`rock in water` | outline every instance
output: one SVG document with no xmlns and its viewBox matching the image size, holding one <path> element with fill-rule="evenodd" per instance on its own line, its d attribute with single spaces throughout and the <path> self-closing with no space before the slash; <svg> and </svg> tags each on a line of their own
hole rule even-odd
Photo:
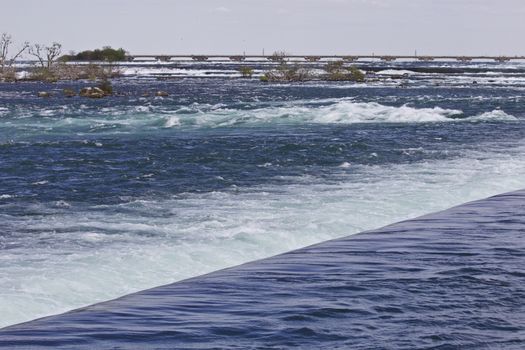
<svg viewBox="0 0 525 350">
<path fill-rule="evenodd" d="M 83 97 L 94 98 L 101 98 L 105 96 L 107 96 L 106 95 L 103 90 L 97 87 L 87 87 L 81 89 L 79 95 Z"/>
<path fill-rule="evenodd" d="M 64 88 L 66 89 L 63 89 L 63 94 L 64 96 L 69 98 L 72 97 L 76 96 L 76 92 L 73 90 L 68 88 Z"/>
</svg>

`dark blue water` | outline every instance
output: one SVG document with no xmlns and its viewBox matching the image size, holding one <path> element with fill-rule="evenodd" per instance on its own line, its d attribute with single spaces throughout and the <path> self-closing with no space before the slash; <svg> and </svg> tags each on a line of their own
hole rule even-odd
<svg viewBox="0 0 525 350">
<path fill-rule="evenodd" d="M 124 80 L 115 87 L 123 96 L 97 101 L 62 98 L 60 90 L 65 87 L 78 88 L 86 84 L 65 83 L 57 85 L 33 84 L 5 84 L 2 88 L 6 96 L 1 100 L 5 117 L 0 129 L 2 157 L 1 169 L 4 194 L 44 201 L 69 200 L 101 204 L 121 202 L 124 195 L 162 195 L 186 192 L 198 192 L 219 190 L 232 185 L 249 186 L 275 181 L 277 176 L 331 176 L 333 167 L 346 162 L 354 164 L 379 165 L 430 161 L 458 156 L 466 150 L 478 149 L 487 143 L 513 143 L 524 138 L 523 117 L 523 97 L 513 89 L 497 89 L 497 99 L 492 88 L 466 89 L 437 88 L 412 90 L 385 88 L 360 88 L 346 89 L 335 86 L 269 86 L 257 82 L 184 80 L 171 83 L 156 83 L 130 84 Z M 341 98 L 346 104 L 380 102 L 387 106 L 400 107 L 408 104 L 415 114 L 395 123 L 374 122 L 374 110 L 367 111 L 371 123 L 361 123 L 345 117 L 353 112 L 351 106 L 336 107 Z M 300 113 L 323 113 L 333 105 L 342 118 L 335 123 L 314 122 L 315 115 L 301 118 Z M 417 110 L 436 107 L 458 111 L 444 118 L 438 110 L 428 120 L 442 123 L 417 123 Z M 468 119 L 501 108 L 515 122 L 505 122 L 505 116 L 476 120 Z M 174 97 L 167 99 L 138 98 L 143 91 L 166 90 Z M 50 99 L 38 99 L 35 94 L 41 90 L 55 90 L 57 96 Z M 165 127 L 173 115 L 188 117 L 179 125 Z M 200 123 L 194 120 L 206 112 L 212 116 Z M 29 184 L 48 180 L 47 186 L 34 188 Z M 388 113 L 404 113 L 394 109 Z M 259 166 L 271 162 L 271 167 Z M 146 173 L 152 178 L 140 178 Z"/>
<path fill-rule="evenodd" d="M 0 334 L 0 346 L 7 348 L 124 349 L 289 349 L 347 348 L 358 349 L 522 349 L 525 344 L 525 275 L 521 268 L 525 262 L 525 190 L 473 203 L 347 238 L 334 240 L 282 255 L 146 291 L 58 316 L 4 329 Z"/>
<path fill-rule="evenodd" d="M 312 82 L 293 84 L 270 84 L 227 77 L 195 77 L 155 79 L 156 74 L 123 78 L 113 81 L 115 96 L 99 100 L 62 97 L 62 88 L 79 89 L 94 83 L 82 82 L 0 84 L 0 316 L 0 326 L 6 326 L 112 299 L 126 294 L 191 277 L 443 209 L 471 200 L 525 187 L 525 121 L 524 102 L 525 72 L 521 66 L 462 66 L 446 64 L 438 70 L 430 65 L 401 63 L 369 69 L 413 69 L 416 73 L 404 78 L 384 76 L 364 84 Z M 227 72 L 233 68 L 227 65 L 178 65 L 172 69 L 215 70 Z M 37 97 L 37 91 L 51 91 L 54 95 L 47 99 Z M 152 97 L 157 89 L 169 92 L 166 98 Z M 147 67 L 132 68 L 147 71 Z"/>
</svg>

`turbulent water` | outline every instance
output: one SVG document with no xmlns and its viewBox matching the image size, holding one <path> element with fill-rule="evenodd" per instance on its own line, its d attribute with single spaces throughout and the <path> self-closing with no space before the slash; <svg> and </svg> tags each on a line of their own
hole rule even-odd
<svg viewBox="0 0 525 350">
<path fill-rule="evenodd" d="M 355 349 L 359 350 L 382 349 L 490 349 L 523 350 L 525 342 L 525 274 L 521 271 L 525 261 L 525 190 L 503 194 L 366 232 L 320 243 L 301 249 L 136 293 L 62 314 L 0 329 L 0 349 L 131 349 Z"/>
<path fill-rule="evenodd" d="M 159 65 L 130 64 L 124 68 L 125 77 L 114 82 L 115 96 L 99 100 L 62 97 L 60 91 L 65 87 L 78 89 L 90 82 L 0 84 L 0 327 L 60 312 L 318 242 L 370 229 L 486 196 L 525 187 L 525 66 L 518 64 L 483 64 L 393 63 L 368 67 L 377 72 L 377 79 L 364 84 L 314 82 L 290 84 L 265 84 L 256 80 L 230 79 L 237 74 L 235 64 L 184 64 Z M 169 97 L 144 97 L 144 92 L 169 91 Z M 37 91 L 55 91 L 53 98 L 36 98 Z"/>
</svg>

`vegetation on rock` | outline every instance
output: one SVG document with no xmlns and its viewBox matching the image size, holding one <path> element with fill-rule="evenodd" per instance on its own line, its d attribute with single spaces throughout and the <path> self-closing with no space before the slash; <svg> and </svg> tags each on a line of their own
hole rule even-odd
<svg viewBox="0 0 525 350">
<path fill-rule="evenodd" d="M 55 82 L 59 80 L 76 80 L 85 79 L 102 81 L 98 87 L 86 88 L 79 95 L 96 98 L 110 95 L 114 92 L 109 79 L 122 75 L 119 67 L 114 65 L 113 62 L 128 60 L 126 52 L 123 48 L 115 49 L 108 46 L 98 49 L 79 52 L 61 56 L 62 46 L 55 42 L 49 45 L 24 43 L 19 49 L 10 54 L 12 43 L 11 36 L 5 33 L 0 36 L 0 81 L 14 81 L 21 80 Z M 312 70 L 308 64 L 301 65 L 290 62 L 290 55 L 283 51 L 276 51 L 270 56 L 265 57 L 270 61 L 275 63 L 275 67 L 265 72 L 259 79 L 263 82 L 298 82 L 316 79 L 320 80 L 361 82 L 365 80 L 365 74 L 355 66 L 346 66 L 345 60 L 329 62 L 325 65 L 325 74 Z M 14 62 L 25 53 L 34 58 L 36 63 L 22 74 L 17 74 Z M 242 78 L 251 78 L 255 72 L 248 66 L 239 66 L 239 72 Z M 319 60 L 321 56 L 307 56 L 306 61 L 315 62 Z M 64 90 L 64 96 L 70 97 L 75 96 L 77 92 Z M 157 91 L 153 95 L 162 97 L 169 96 L 165 91 Z M 230 58 L 238 61 L 243 60 L 245 56 L 234 56 Z M 193 59 L 207 58 L 204 56 L 193 56 Z M 85 61 L 90 63 L 75 64 L 80 61 Z M 102 63 L 96 64 L 90 61 L 98 61 Z"/>
<path fill-rule="evenodd" d="M 306 67 L 300 66 L 296 64 L 291 64 L 283 60 L 276 68 L 271 70 L 267 72 L 261 77 L 261 81 L 268 82 L 293 82 L 304 81 L 312 79 L 312 75 L 311 70 Z"/>
<path fill-rule="evenodd" d="M 37 93 L 37 96 L 41 98 L 48 98 L 52 96 L 53 95 L 49 92 L 42 91 Z"/>
<path fill-rule="evenodd" d="M 69 88 L 65 88 L 64 90 L 63 88 L 63 95 L 66 97 L 73 97 L 77 95 L 77 94 L 74 90 Z"/>
<path fill-rule="evenodd" d="M 245 66 L 241 66 L 239 69 L 239 71 L 242 77 L 245 78 L 251 78 L 253 74 L 253 70 L 251 67 Z"/>
<path fill-rule="evenodd" d="M 326 79 L 333 81 L 350 81 L 361 82 L 365 80 L 365 74 L 355 66 L 345 67 L 345 61 L 334 61 L 329 63 L 325 66 L 325 70 L 327 73 Z"/>
<path fill-rule="evenodd" d="M 106 79 L 104 79 L 98 86 L 98 88 L 102 90 L 106 96 L 114 94 L 113 93 L 113 89 L 112 85 L 110 81 Z"/>
<path fill-rule="evenodd" d="M 54 42 L 48 46 L 40 44 L 36 44 L 29 46 L 28 51 L 30 55 L 37 59 L 40 68 L 49 70 L 55 64 L 56 60 L 61 54 L 61 44 L 57 43 L 58 42 Z"/>
<path fill-rule="evenodd" d="M 5 33 L 0 36 L 0 81 L 12 81 L 23 80 L 36 81 L 55 82 L 59 80 L 75 80 L 84 79 L 97 80 L 99 79 L 104 81 L 121 75 L 120 69 L 111 63 L 100 65 L 91 64 L 83 65 L 66 64 L 67 59 L 63 59 L 68 56 L 61 56 L 62 45 L 54 41 L 51 45 L 37 44 L 30 45 L 27 41 L 15 52 L 11 56 L 10 51 L 13 42 L 12 38 L 9 34 Z M 90 57 L 94 59 L 100 58 L 104 61 L 109 62 L 117 61 L 125 57 L 125 51 L 122 49 L 115 50 L 108 47 L 101 50 L 87 51 L 74 56 L 79 58 Z M 17 59 L 21 57 L 25 52 L 35 60 L 34 66 L 26 70 L 27 72 L 23 77 L 17 76 L 17 72 L 14 64 Z"/>
<path fill-rule="evenodd" d="M 287 54 L 281 53 L 275 53 L 274 55 L 270 56 L 272 61 L 279 62 L 279 65 L 275 68 L 266 72 L 266 73 L 259 78 L 263 82 L 294 82 L 312 80 L 346 81 L 361 82 L 365 80 L 365 74 L 355 66 L 345 66 L 345 61 L 338 61 L 328 62 L 325 67 L 326 74 L 315 73 L 306 65 L 301 66 L 297 64 L 291 64 L 285 59 Z"/>
<path fill-rule="evenodd" d="M 110 65 L 103 65 L 105 66 L 91 64 L 85 65 L 71 65 L 58 62 L 48 68 L 46 67 L 38 67 L 31 70 L 29 76 L 28 76 L 22 80 L 55 82 L 59 80 L 81 80 L 85 79 L 90 80 L 105 80 L 117 77 L 121 75 L 121 71 L 117 67 Z"/>
<path fill-rule="evenodd" d="M 267 57 L 268 60 L 275 62 L 284 62 L 288 54 L 284 51 L 275 51 L 272 55 Z"/>
<path fill-rule="evenodd" d="M 91 98 L 101 98 L 105 96 L 107 96 L 106 95 L 103 90 L 98 87 L 85 87 L 87 88 L 82 88 L 80 91 L 79 96 Z"/>
<path fill-rule="evenodd" d="M 13 42 L 10 34 L 4 33 L 0 37 L 0 81 L 12 81 L 16 80 L 16 71 L 14 67 L 14 63 L 29 47 L 29 43 L 25 42 L 14 54 L 10 54 L 10 50 Z"/>
<path fill-rule="evenodd" d="M 89 50 L 84 51 L 77 53 L 69 53 L 71 54 L 61 56 L 60 59 L 62 62 L 79 61 L 101 61 L 112 62 L 123 61 L 127 60 L 126 51 L 122 48 L 116 49 L 106 46 L 101 49 Z"/>
</svg>

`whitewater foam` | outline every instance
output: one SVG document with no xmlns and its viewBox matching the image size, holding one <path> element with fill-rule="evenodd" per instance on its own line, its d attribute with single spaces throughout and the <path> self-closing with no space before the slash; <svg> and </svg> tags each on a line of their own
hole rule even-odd
<svg viewBox="0 0 525 350">
<path fill-rule="evenodd" d="M 411 75 L 418 74 L 413 71 L 407 70 L 406 70 L 386 69 L 388 70 L 382 70 L 377 72 L 376 74 L 381 75 L 402 76 L 405 75 Z"/>
<path fill-rule="evenodd" d="M 515 117 L 506 113 L 502 110 L 497 109 L 490 112 L 486 112 L 476 116 L 469 118 L 469 120 L 474 121 L 517 121 L 519 120 Z"/>
<path fill-rule="evenodd" d="M 11 248 L 3 251 L 0 267 L 2 326 L 60 312 L 146 288 L 175 281 L 329 239 L 354 233 L 445 208 L 467 201 L 525 187 L 525 144 L 502 152 L 470 151 L 455 159 L 409 164 L 373 166 L 353 165 L 350 173 L 344 162 L 342 167 L 334 167 L 334 179 L 328 181 L 310 176 L 293 178 L 293 183 L 286 186 L 269 185 L 200 194 L 186 195 L 171 199 L 144 198 L 117 205 L 103 205 L 86 208 L 74 203 L 56 203 L 50 207 L 43 204 L 32 204 L 32 212 L 45 212 L 49 214 L 28 217 L 2 216 L 9 232 L 20 232 L 10 238 Z"/>
<path fill-rule="evenodd" d="M 166 123 L 163 125 L 167 128 L 170 128 L 176 126 L 180 126 L 181 124 L 180 118 L 177 116 L 169 116 L 168 118 L 167 116 Z"/>
<path fill-rule="evenodd" d="M 463 111 L 454 109 L 445 109 L 440 107 L 428 108 L 417 108 L 404 105 L 399 107 L 383 105 L 375 102 L 362 103 L 343 100 L 333 104 L 320 106 L 313 106 L 295 105 L 279 107 L 268 107 L 249 110 L 237 110 L 225 108 L 213 110 L 197 110 L 192 113 L 185 111 L 165 118 L 163 126 L 167 128 L 176 127 L 207 127 L 250 126 L 270 124 L 302 124 L 306 123 L 329 124 L 382 123 L 419 123 L 442 122 L 473 121 L 513 121 L 518 119 L 500 110 L 496 110 L 476 116 L 466 117 Z"/>
<path fill-rule="evenodd" d="M 244 107 L 240 109 L 233 105 L 221 104 L 192 104 L 182 107 L 178 107 L 162 104 L 154 105 L 150 102 L 125 108 L 117 107 L 108 107 L 99 109 L 89 108 L 85 106 L 61 106 L 50 108 L 41 108 L 36 111 L 24 108 L 9 112 L 11 120 L 4 125 L 17 131 L 12 136 L 38 133 L 107 133 L 136 132 L 175 128 L 180 129 L 246 127 L 277 125 L 320 124 L 342 124 L 375 123 L 396 124 L 425 123 L 498 121 L 502 122 L 517 121 L 516 117 L 498 109 L 473 116 L 468 116 L 460 109 L 448 109 L 437 106 L 432 108 L 419 108 L 407 105 L 396 106 L 381 104 L 377 102 L 357 102 L 347 98 L 331 99 L 306 102 L 298 101 L 283 103 L 250 103 L 248 110 Z M 84 115 L 80 119 L 77 115 Z"/>
</svg>

